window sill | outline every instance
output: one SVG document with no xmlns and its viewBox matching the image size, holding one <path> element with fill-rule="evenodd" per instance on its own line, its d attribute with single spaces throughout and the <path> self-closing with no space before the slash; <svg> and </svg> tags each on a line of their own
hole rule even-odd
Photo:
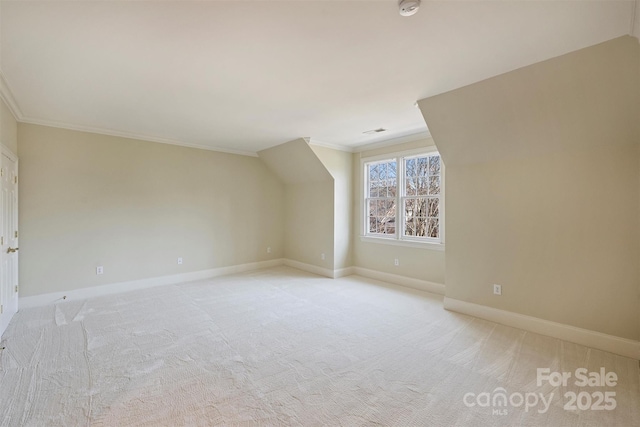
<svg viewBox="0 0 640 427">
<path fill-rule="evenodd" d="M 444 243 L 422 242 L 411 240 L 406 240 L 390 238 L 379 237 L 365 236 L 360 236 L 360 241 L 368 243 L 385 244 L 385 245 L 400 246 L 439 251 L 444 251 L 445 247 Z"/>
</svg>

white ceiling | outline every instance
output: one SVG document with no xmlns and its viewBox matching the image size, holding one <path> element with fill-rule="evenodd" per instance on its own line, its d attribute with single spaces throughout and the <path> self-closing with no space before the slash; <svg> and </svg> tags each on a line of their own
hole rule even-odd
<svg viewBox="0 0 640 427">
<path fill-rule="evenodd" d="M 311 137 L 313 141 L 350 147 L 426 131 L 426 125 L 414 101 L 626 34 L 630 34 L 634 1 L 424 1 L 420 11 L 412 17 L 400 17 L 395 0 L 365 1 L 264 1 L 104 1 L 3 1 L 1 5 L 1 70 L 17 104 L 19 120 L 201 147 L 251 153 L 301 137 Z M 389 129 L 372 137 L 362 132 L 380 127 Z"/>
</svg>

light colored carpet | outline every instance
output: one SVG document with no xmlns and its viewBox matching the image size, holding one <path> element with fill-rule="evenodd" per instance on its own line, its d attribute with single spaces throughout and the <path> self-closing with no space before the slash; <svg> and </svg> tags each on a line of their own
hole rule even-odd
<svg viewBox="0 0 640 427">
<path fill-rule="evenodd" d="M 4 336 L 5 350 L 0 353 L 0 426 L 255 425 L 281 425 L 516 426 L 639 426 L 640 404 L 638 361 L 443 310 L 440 297 L 353 276 L 334 281 L 284 267 L 231 276 L 19 311 Z M 567 387 L 536 386 L 536 368 L 573 372 L 582 367 L 594 372 L 603 367 L 619 376 L 616 387 L 579 388 L 570 381 Z M 465 393 L 475 393 L 466 400 L 473 403 L 481 393 L 498 394 L 500 386 L 510 398 L 513 393 L 542 393 L 546 400 L 553 394 L 549 410 L 541 414 L 542 404 L 525 412 L 524 406 L 468 407 L 464 402 Z M 565 391 L 615 392 L 616 410 L 569 410 L 563 409 Z M 493 414 L 493 409 L 506 411 L 505 415 Z"/>
</svg>

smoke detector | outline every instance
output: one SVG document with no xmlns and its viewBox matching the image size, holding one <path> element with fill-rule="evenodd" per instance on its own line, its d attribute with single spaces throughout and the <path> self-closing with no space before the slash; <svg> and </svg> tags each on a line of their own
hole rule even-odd
<svg viewBox="0 0 640 427">
<path fill-rule="evenodd" d="M 401 16 L 411 16 L 415 14 L 418 10 L 420 6 L 421 0 L 399 0 L 399 12 Z"/>
</svg>

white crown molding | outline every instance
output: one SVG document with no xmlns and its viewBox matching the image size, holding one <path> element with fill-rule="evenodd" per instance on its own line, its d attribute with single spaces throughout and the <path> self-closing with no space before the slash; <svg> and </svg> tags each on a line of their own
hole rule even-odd
<svg viewBox="0 0 640 427">
<path fill-rule="evenodd" d="M 2 99 L 17 121 L 22 121 L 24 117 L 20 108 L 7 81 L 4 76 L 4 75 L 0 69 L 0 99 Z"/>
<path fill-rule="evenodd" d="M 402 144 L 427 139 L 431 139 L 432 137 L 429 131 L 421 132 L 404 136 L 366 144 L 357 145 L 352 147 L 354 152 L 361 152 L 381 148 Z"/>
<path fill-rule="evenodd" d="M 312 138 L 305 138 L 309 145 L 313 145 L 328 148 L 335 150 L 351 153 L 354 153 L 355 151 L 354 147 L 350 147 L 348 146 L 320 141 L 316 139 Z"/>
<path fill-rule="evenodd" d="M 76 125 L 60 122 L 27 117 L 23 114 L 1 69 L 0 70 L 0 97 L 5 103 L 15 118 L 18 122 L 33 124 L 83 132 L 113 136 L 172 145 L 225 153 L 255 157 L 258 157 L 257 153 L 252 151 L 237 150 L 183 142 L 166 138 L 162 138 L 146 135 L 87 126 Z"/>
<path fill-rule="evenodd" d="M 187 143 L 180 141 L 127 132 L 118 131 L 87 126 L 75 125 L 53 121 L 24 117 L 20 122 L 64 129 L 106 135 L 139 140 L 179 146 L 218 152 L 254 157 L 258 157 L 257 152 L 230 149 L 197 144 Z"/>
<path fill-rule="evenodd" d="M 321 141 L 314 138 L 304 138 L 310 145 L 314 145 L 351 153 L 357 153 L 370 150 L 387 147 L 420 140 L 430 139 L 432 137 L 429 131 L 424 131 L 422 132 L 416 133 L 399 137 L 392 138 L 379 141 L 351 146 Z"/>
<path fill-rule="evenodd" d="M 639 360 L 640 360 L 640 341 L 637 341 L 593 331 L 517 313 L 498 309 L 451 298 L 444 297 L 444 309 L 476 317 L 508 326 L 575 343 Z"/>
<path fill-rule="evenodd" d="M 15 118 L 19 122 L 77 131 L 125 138 L 173 145 L 185 147 L 245 156 L 258 157 L 257 151 L 236 150 L 225 148 L 184 142 L 167 138 L 163 138 L 130 132 L 107 129 L 89 126 L 77 125 L 56 121 L 28 117 L 23 114 L 4 75 L 0 69 L 0 97 L 5 103 Z M 309 144 L 350 153 L 354 153 L 425 139 L 432 138 L 428 131 L 422 132 L 395 138 L 387 139 L 380 141 L 352 146 L 327 142 L 308 137 L 302 138 Z"/>
</svg>

